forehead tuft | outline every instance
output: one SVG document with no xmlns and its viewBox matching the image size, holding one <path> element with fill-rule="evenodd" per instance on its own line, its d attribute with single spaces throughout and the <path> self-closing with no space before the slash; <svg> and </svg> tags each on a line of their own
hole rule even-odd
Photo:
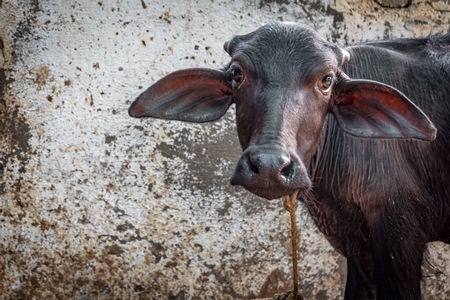
<svg viewBox="0 0 450 300">
<path fill-rule="evenodd" d="M 237 52 L 243 52 L 254 55 L 268 55 L 278 53 L 281 55 L 288 55 L 292 53 L 313 53 L 317 54 L 321 52 L 328 52 L 335 46 L 322 38 L 309 26 L 297 23 L 287 22 L 275 22 L 263 26 L 248 34 L 236 36 L 224 45 L 226 51 L 231 55 Z"/>
<path fill-rule="evenodd" d="M 336 45 L 328 42 L 317 34 L 311 27 L 299 23 L 283 22 L 275 22 L 263 26 L 248 34 L 234 37 L 231 41 L 225 43 L 225 49 L 233 58 L 244 57 L 251 60 L 258 69 L 265 68 L 269 65 L 278 69 L 283 68 L 286 70 L 296 70 L 301 67 L 328 64 L 338 65 L 341 60 L 342 53 Z"/>
</svg>

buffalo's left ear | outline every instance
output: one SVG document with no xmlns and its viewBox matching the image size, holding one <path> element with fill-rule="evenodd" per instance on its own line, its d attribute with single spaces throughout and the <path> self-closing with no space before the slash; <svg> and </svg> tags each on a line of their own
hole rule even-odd
<svg viewBox="0 0 450 300">
<path fill-rule="evenodd" d="M 433 124 L 425 114 L 403 94 L 395 88 L 378 82 L 366 80 L 352 80 L 347 77 L 341 79 L 335 88 L 334 97 L 334 104 L 332 108 L 332 112 L 336 118 L 341 128 L 346 132 L 355 136 L 369 138 L 412 138 L 431 141 L 436 138 L 437 130 Z"/>
</svg>

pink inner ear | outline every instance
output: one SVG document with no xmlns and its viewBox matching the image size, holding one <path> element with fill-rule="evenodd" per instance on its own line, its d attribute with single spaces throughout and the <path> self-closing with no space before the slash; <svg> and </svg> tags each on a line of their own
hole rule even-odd
<svg viewBox="0 0 450 300">
<path fill-rule="evenodd" d="M 334 106 L 332 110 L 341 128 L 348 133 L 359 137 L 378 138 L 413 138 L 425 140 L 433 140 L 436 135 L 436 129 L 426 115 L 404 95 L 393 87 L 373 81 L 345 79 L 339 83 L 336 89 L 336 97 L 334 101 Z"/>
</svg>

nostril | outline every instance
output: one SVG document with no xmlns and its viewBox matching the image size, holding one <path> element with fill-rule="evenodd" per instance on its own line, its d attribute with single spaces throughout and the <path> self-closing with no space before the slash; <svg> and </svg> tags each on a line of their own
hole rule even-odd
<svg viewBox="0 0 450 300">
<path fill-rule="evenodd" d="M 288 181 L 294 177 L 295 177 L 295 173 L 296 165 L 297 165 L 295 162 L 291 161 L 290 163 L 283 167 L 280 171 L 280 175 L 284 180 Z"/>
<path fill-rule="evenodd" d="M 257 167 L 252 163 L 251 159 L 248 159 L 247 162 L 248 171 L 254 174 L 259 174 L 259 172 L 258 167 Z"/>
</svg>

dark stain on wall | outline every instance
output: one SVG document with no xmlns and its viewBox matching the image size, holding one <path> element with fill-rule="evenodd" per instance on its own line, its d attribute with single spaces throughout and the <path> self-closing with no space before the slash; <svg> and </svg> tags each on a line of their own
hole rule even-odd
<svg viewBox="0 0 450 300">
<path fill-rule="evenodd" d="M 375 0 L 375 2 L 376 2 L 382 6 L 388 8 L 402 8 L 410 6 L 412 4 L 412 0 Z"/>
<path fill-rule="evenodd" d="M 7 132 L 6 129 L 7 128 L 6 123 L 6 101 L 4 97 L 5 90 L 7 85 L 10 81 L 6 78 L 6 74 L 5 69 L 0 69 L 0 128 L 1 134 L 4 139 Z M 3 155 L 0 155 L 0 178 L 3 178 L 6 164 L 8 159 L 8 157 L 5 152 Z M 0 182 L 0 194 L 4 193 L 4 187 L 5 183 L 2 179 Z M 3 145 L 0 149 L 0 153 L 6 150 Z"/>
<path fill-rule="evenodd" d="M 35 28 L 36 20 L 36 14 L 40 11 L 39 2 L 38 0 L 33 0 L 22 4 L 27 12 L 26 13 L 27 17 L 20 21 L 17 27 L 15 36 L 14 41 L 16 45 L 21 43 L 19 42 L 26 42 L 32 39 L 38 39 L 38 37 L 34 35 L 33 28 Z"/>
<path fill-rule="evenodd" d="M 6 183 L 4 179 L 5 173 L 8 169 L 7 168 L 8 162 L 17 161 L 20 167 L 18 168 L 19 173 L 25 173 L 28 159 L 27 156 L 30 150 L 30 146 L 27 140 L 30 138 L 29 127 L 24 116 L 20 113 L 19 106 L 13 102 L 11 97 L 8 96 L 8 85 L 12 83 L 14 80 L 7 75 L 8 71 L 4 69 L 0 69 L 0 128 L 2 136 L 1 141 L 2 143 L 0 153 L 0 175 L 3 180 L 0 180 L 0 193 L 4 193 Z M 13 184 L 14 192 L 20 192 L 21 188 L 21 184 L 20 179 Z"/>
<path fill-rule="evenodd" d="M 266 5 L 272 3 L 284 4 L 288 4 L 291 2 L 288 0 L 260 0 L 260 8 L 261 8 Z"/>
<path fill-rule="evenodd" d="M 3 57 L 4 55 L 4 43 L 2 38 L 0 36 L 0 53 Z M 1 9 L 1 5 L 0 7 Z"/>
<path fill-rule="evenodd" d="M 29 142 L 31 136 L 30 132 L 30 128 L 24 113 L 21 110 L 21 105 L 16 101 L 20 99 L 9 93 L 8 86 L 14 83 L 14 79 L 10 75 L 6 62 L 4 68 L 0 69 L 0 128 L 2 132 L 1 148 L 3 153 L 0 157 L 0 176 L 4 179 L 0 181 L 0 193 L 4 193 L 6 181 L 4 177 L 8 167 L 8 163 L 15 163 L 19 165 L 18 171 L 21 175 L 26 172 L 26 166 L 28 162 L 28 156 L 31 152 Z M 3 56 L 6 57 L 5 53 L 10 53 L 11 61 L 11 66 L 20 59 L 21 48 L 19 44 L 28 42 L 31 38 L 36 39 L 37 37 L 33 36 L 32 30 L 36 14 L 39 10 L 39 2 L 35 0 L 30 2 L 26 10 L 29 16 L 25 21 L 20 23 L 12 39 L 14 43 L 12 47 L 8 48 L 6 42 L 0 37 L 0 51 Z M 22 189 L 22 180 L 19 175 L 14 182 L 10 182 L 11 188 L 16 196 L 16 201 L 21 198 L 19 195 Z M 0 9 L 3 3 L 0 2 Z"/>
<path fill-rule="evenodd" d="M 267 276 L 266 280 L 262 286 L 257 298 L 268 298 L 274 296 L 274 295 L 283 293 L 291 288 L 290 281 L 289 279 L 283 271 L 279 269 L 275 269 Z"/>
</svg>

